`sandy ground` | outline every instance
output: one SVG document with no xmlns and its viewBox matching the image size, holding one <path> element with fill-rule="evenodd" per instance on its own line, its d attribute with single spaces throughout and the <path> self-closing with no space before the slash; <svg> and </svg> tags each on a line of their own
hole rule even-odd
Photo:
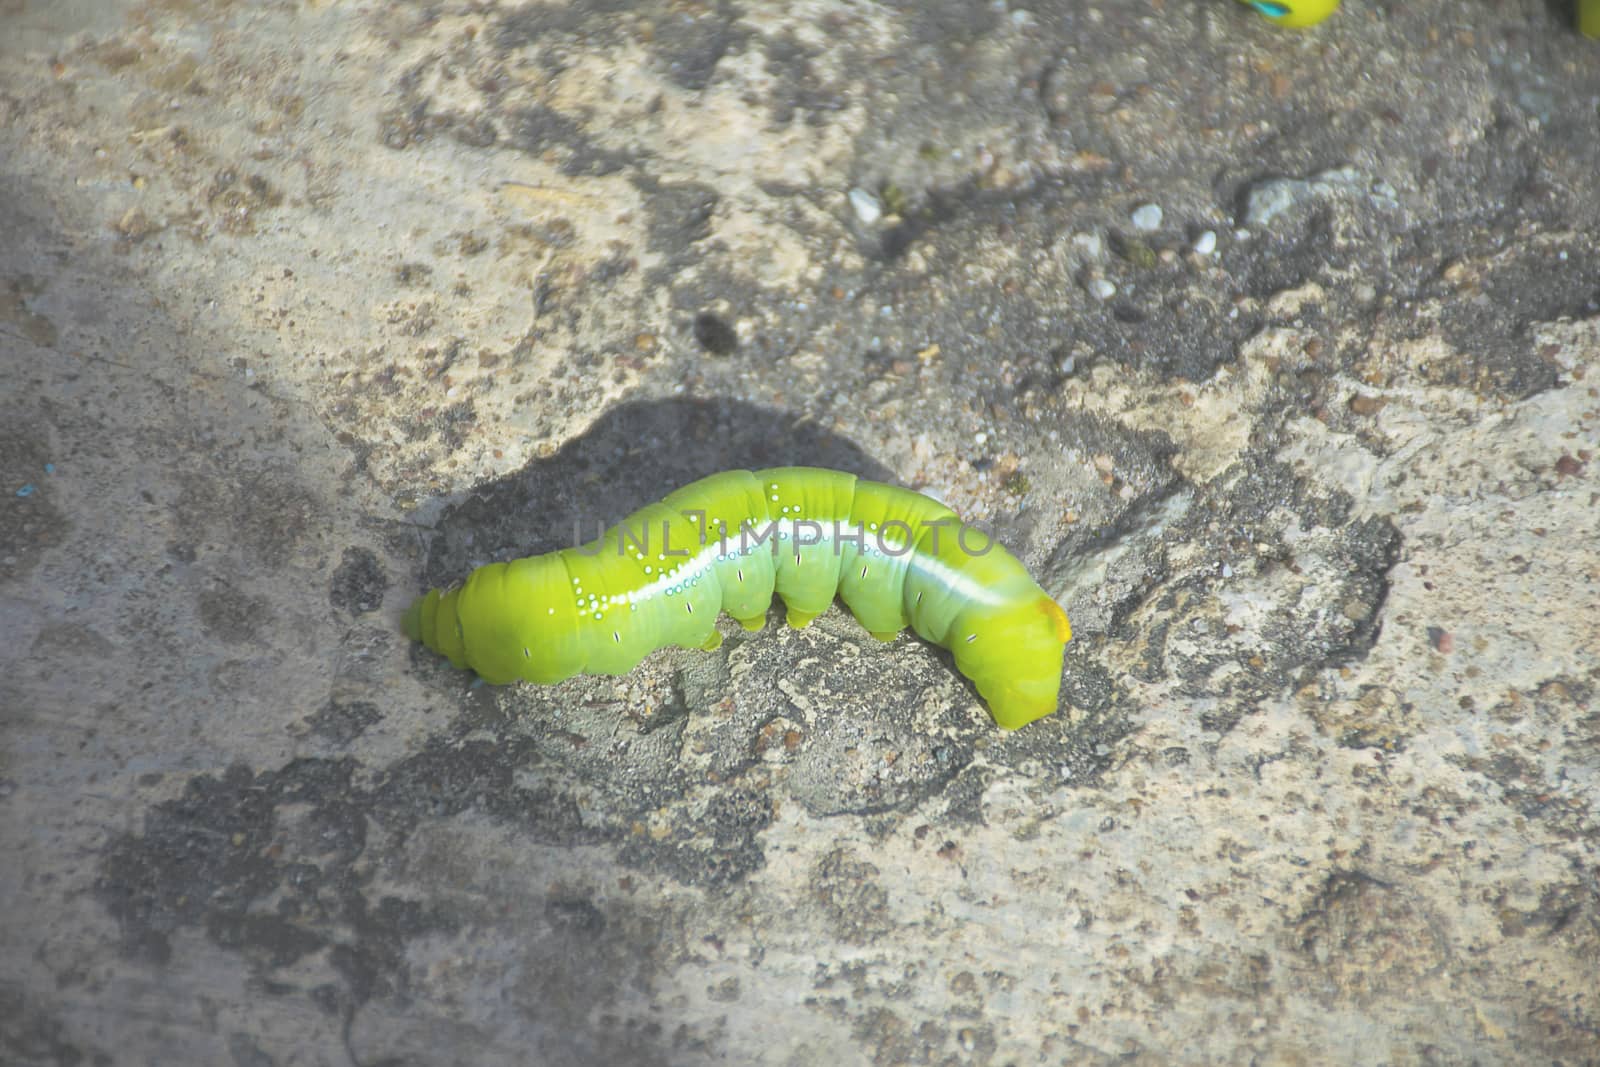
<svg viewBox="0 0 1600 1067">
<path fill-rule="evenodd" d="M 0 0 L 0 1061 L 18 1064 L 485 1064 L 1600 1063 L 1600 45 L 1575 36 L 1559 3 L 1354 0 L 1317 30 L 1285 33 L 1229 0 L 1008 5 L 965 0 L 273 2 Z M 997 528 L 1073 618 L 1061 712 L 1016 733 L 999 733 L 946 656 L 908 636 L 881 647 L 838 608 L 807 630 L 729 635 L 719 652 L 660 651 L 630 676 L 491 690 L 404 641 L 397 621 L 411 595 L 484 562 L 568 544 L 572 521 L 613 519 L 704 472 L 788 462 L 828 465 L 918 488 Z"/>
</svg>

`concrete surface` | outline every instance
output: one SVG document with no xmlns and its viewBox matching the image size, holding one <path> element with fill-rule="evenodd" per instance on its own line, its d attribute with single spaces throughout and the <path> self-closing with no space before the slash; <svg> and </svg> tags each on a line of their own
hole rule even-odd
<svg viewBox="0 0 1600 1067">
<path fill-rule="evenodd" d="M 1316 31 L 1285 34 L 1230 0 L 999 5 L 964 0 L 271 2 L 0 0 L 0 1061 L 19 1064 L 477 1064 L 1600 1063 L 1600 445 L 1600 46 L 1574 36 L 1558 3 L 1354 0 Z M 995 526 L 1068 608 L 1074 624 L 1062 712 L 1015 734 L 999 734 L 945 656 L 908 637 L 881 648 L 838 609 L 807 631 L 730 636 L 719 653 L 660 652 L 629 677 L 491 691 L 404 643 L 396 623 L 410 595 L 482 562 L 566 544 L 573 520 L 610 520 L 701 472 L 786 461 L 828 464 L 916 486 Z"/>
</svg>

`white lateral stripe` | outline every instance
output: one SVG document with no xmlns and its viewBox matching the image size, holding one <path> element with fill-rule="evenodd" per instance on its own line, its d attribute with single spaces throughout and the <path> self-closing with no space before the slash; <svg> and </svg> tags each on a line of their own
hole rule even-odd
<svg viewBox="0 0 1600 1067">
<path fill-rule="evenodd" d="M 761 551 L 772 551 L 771 545 L 787 543 L 792 546 L 800 525 L 804 523 L 808 541 L 804 548 L 823 549 L 835 543 L 831 532 L 849 533 L 839 541 L 867 545 L 869 554 L 882 556 L 890 565 L 904 567 L 964 600 L 989 607 L 1001 606 L 1006 599 L 1003 595 L 949 565 L 941 559 L 918 551 L 881 552 L 875 548 L 881 534 L 845 520 L 821 519 L 773 519 L 770 525 L 754 525 L 750 532 L 708 542 L 693 556 L 679 558 L 684 560 L 669 573 L 663 574 L 615 599 L 632 603 L 654 597 L 709 573 L 720 556 L 736 559 Z M 898 542 L 885 540 L 890 549 L 904 549 Z M 755 536 L 766 534 L 769 529 L 773 532 L 755 544 Z M 818 533 L 817 527 L 821 527 L 819 539 L 812 541 L 808 539 Z"/>
</svg>

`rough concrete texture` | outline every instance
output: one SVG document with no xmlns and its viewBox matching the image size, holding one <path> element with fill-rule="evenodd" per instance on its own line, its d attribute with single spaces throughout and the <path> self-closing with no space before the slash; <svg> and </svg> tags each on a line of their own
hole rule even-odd
<svg viewBox="0 0 1600 1067">
<path fill-rule="evenodd" d="M 979 3 L 968 0 L 441 0 L 437 2 L 0 0 L 0 1062 L 474 1064 L 1600 1063 L 1600 51 L 1544 0 L 1355 0 L 1314 32 L 1283 33 L 1232 1 Z M 491 690 L 404 642 L 396 623 L 409 596 L 483 562 L 567 544 L 573 520 L 613 519 L 700 473 L 787 461 L 831 465 L 925 489 L 997 529 L 1067 607 L 1076 627 L 1059 715 L 1002 735 L 945 655 L 907 636 L 881 647 L 838 609 L 806 631 L 737 632 L 715 653 L 659 652 L 630 676 Z"/>
</svg>

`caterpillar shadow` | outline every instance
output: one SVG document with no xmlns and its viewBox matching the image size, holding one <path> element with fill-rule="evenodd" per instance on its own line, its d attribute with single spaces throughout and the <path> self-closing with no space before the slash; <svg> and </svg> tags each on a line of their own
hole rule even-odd
<svg viewBox="0 0 1600 1067">
<path fill-rule="evenodd" d="M 590 429 L 547 457 L 533 459 L 520 470 L 481 485 L 443 507 L 422 573 L 427 586 L 443 586 L 465 577 L 477 565 L 566 548 L 593 539 L 599 531 L 680 486 L 724 470 L 789 465 L 825 466 L 875 480 L 894 481 L 893 474 L 853 441 L 783 411 L 730 398 L 675 398 L 625 402 L 605 413 Z"/>
</svg>

